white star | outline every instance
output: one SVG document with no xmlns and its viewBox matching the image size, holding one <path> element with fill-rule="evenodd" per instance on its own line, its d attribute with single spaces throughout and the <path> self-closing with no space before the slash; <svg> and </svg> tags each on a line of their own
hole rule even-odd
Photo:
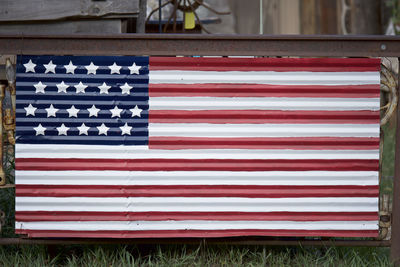
<svg viewBox="0 0 400 267">
<path fill-rule="evenodd" d="M 30 59 L 28 63 L 24 64 L 23 64 L 26 70 L 24 71 L 28 72 L 32 72 L 35 73 L 35 68 L 36 64 L 33 63 L 31 59 Z"/>
<path fill-rule="evenodd" d="M 99 131 L 98 135 L 103 135 L 101 134 L 107 135 L 107 132 L 110 128 L 104 125 L 106 124 L 102 123 L 101 126 L 96 127 Z"/>
<path fill-rule="evenodd" d="M 78 117 L 78 115 L 79 109 L 77 109 L 73 106 L 75 105 L 72 105 L 71 108 L 67 109 L 68 114 L 69 112 L 69 117 Z"/>
<path fill-rule="evenodd" d="M 89 86 L 84 85 L 80 80 L 79 84 L 74 86 L 76 89 L 76 93 L 85 93 L 85 89 Z"/>
<path fill-rule="evenodd" d="M 89 112 L 89 117 L 95 116 L 96 118 L 98 115 L 98 111 L 99 113 L 100 109 L 97 109 L 94 104 L 92 107 L 87 109 Z"/>
<path fill-rule="evenodd" d="M 128 67 L 130 71 L 130 74 L 139 74 L 139 70 L 141 69 L 141 66 L 137 66 L 136 63 L 132 63 L 134 64 L 130 67 Z"/>
<path fill-rule="evenodd" d="M 46 67 L 45 73 L 49 73 L 50 72 L 55 73 L 55 70 L 56 66 L 57 65 L 53 64 L 52 59 L 48 64 L 44 64 L 45 69 Z"/>
<path fill-rule="evenodd" d="M 43 93 L 44 95 L 45 91 L 46 90 L 44 90 L 47 86 L 40 81 L 38 81 L 40 82 L 34 85 L 34 86 L 36 89 L 35 93 Z"/>
<path fill-rule="evenodd" d="M 111 118 L 116 117 L 121 117 L 120 114 L 123 110 L 118 108 L 116 105 L 113 109 L 110 109 L 110 111 L 112 114 Z"/>
<path fill-rule="evenodd" d="M 100 89 L 100 94 L 109 94 L 108 90 L 112 87 L 110 86 L 108 86 L 104 81 L 103 84 L 100 86 L 97 87 Z"/>
<path fill-rule="evenodd" d="M 36 132 L 36 136 L 41 135 L 45 135 L 45 131 L 47 129 L 40 124 L 38 126 L 33 128 Z"/>
<path fill-rule="evenodd" d="M 54 108 L 54 107 L 51 103 L 50 107 L 45 109 L 47 112 L 47 117 L 56 117 L 56 113 L 59 109 Z"/>
<path fill-rule="evenodd" d="M 94 65 L 92 61 L 90 64 L 90 65 L 84 67 L 87 69 L 87 72 L 88 70 L 87 74 L 96 74 L 96 70 L 98 69 L 98 66 Z"/>
<path fill-rule="evenodd" d="M 65 126 L 63 123 L 61 126 L 56 128 L 58 132 L 58 135 L 67 135 L 67 131 L 71 128 Z"/>
<path fill-rule="evenodd" d="M 79 130 L 79 135 L 86 134 L 84 135 L 88 135 L 88 131 L 90 128 L 91 127 L 87 127 L 83 122 L 82 125 L 79 127 L 76 128 Z"/>
<path fill-rule="evenodd" d="M 32 104 L 29 104 L 29 106 L 24 108 L 26 111 L 26 116 L 33 115 L 31 116 L 35 116 L 35 112 L 37 108 L 32 106 Z"/>
<path fill-rule="evenodd" d="M 77 67 L 78 66 L 73 65 L 72 61 L 70 61 L 68 65 L 64 65 L 65 69 L 66 69 L 66 73 L 69 73 L 74 74 L 74 72 Z"/>
<path fill-rule="evenodd" d="M 63 93 L 67 93 L 67 90 L 66 90 L 69 86 L 70 85 L 65 84 L 63 80 L 60 84 L 56 84 L 56 85 L 58 89 L 58 93 L 65 92 Z"/>
<path fill-rule="evenodd" d="M 124 123 L 126 124 L 120 127 L 118 128 L 120 128 L 122 132 L 121 135 L 126 135 L 124 134 L 131 135 L 131 131 L 132 127 L 127 125 L 127 123 Z"/>
<path fill-rule="evenodd" d="M 122 94 L 127 94 L 129 95 L 130 94 L 130 90 L 134 87 L 128 85 L 127 82 L 122 86 L 119 87 L 122 89 Z"/>
<path fill-rule="evenodd" d="M 138 107 L 137 105 L 133 108 L 129 110 L 132 112 L 132 117 L 139 116 L 137 117 L 141 117 L 141 113 L 143 110 L 139 108 Z"/>
<path fill-rule="evenodd" d="M 110 68 L 111 71 L 110 74 L 117 73 L 115 74 L 120 74 L 120 72 L 121 66 L 116 65 L 115 61 L 114 64 L 110 66 L 107 67 Z"/>
</svg>

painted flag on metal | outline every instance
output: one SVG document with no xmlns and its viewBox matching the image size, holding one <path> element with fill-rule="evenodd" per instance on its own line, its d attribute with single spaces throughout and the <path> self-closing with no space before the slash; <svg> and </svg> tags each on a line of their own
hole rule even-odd
<svg viewBox="0 0 400 267">
<path fill-rule="evenodd" d="M 36 237 L 96 237 L 119 238 L 178 237 L 281 236 L 378 237 L 379 107 L 380 59 L 227 58 L 66 56 L 19 56 L 17 70 L 16 219 L 16 233 Z"/>
</svg>

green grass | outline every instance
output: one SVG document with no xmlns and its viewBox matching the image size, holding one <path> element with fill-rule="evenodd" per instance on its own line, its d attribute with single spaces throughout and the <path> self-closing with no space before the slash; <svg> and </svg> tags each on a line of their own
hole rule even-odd
<svg viewBox="0 0 400 267">
<path fill-rule="evenodd" d="M 257 246 L 247 247 L 224 246 L 214 247 L 166 246 L 146 246 L 142 247 L 130 246 L 62 246 L 54 247 L 55 251 L 49 252 L 45 246 L 24 246 L 16 246 L 0 247 L 0 261 L 3 267 L 14 266 L 96 266 L 193 266 L 311 266 L 369 266 L 373 267 L 386 266 L 392 266 L 388 259 L 388 248 L 325 248 L 309 247 L 305 248 L 299 247 L 261 247 Z"/>
<path fill-rule="evenodd" d="M 395 153 L 395 139 L 396 125 L 395 127 L 396 121 L 396 116 L 393 116 L 389 122 L 381 128 L 384 134 L 383 137 L 384 142 L 383 146 L 382 167 L 382 176 L 385 177 L 393 177 L 394 173 Z"/>
</svg>

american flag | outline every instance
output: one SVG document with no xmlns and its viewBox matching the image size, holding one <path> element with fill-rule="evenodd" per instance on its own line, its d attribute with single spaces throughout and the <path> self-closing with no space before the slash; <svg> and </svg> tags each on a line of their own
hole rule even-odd
<svg viewBox="0 0 400 267">
<path fill-rule="evenodd" d="M 287 236 L 377 237 L 378 233 L 379 109 L 380 59 L 286 58 L 222 58 L 103 56 L 27 56 L 18 56 L 17 74 L 16 183 L 16 233 L 36 237 L 99 237 L 122 238 L 159 237 Z"/>
</svg>

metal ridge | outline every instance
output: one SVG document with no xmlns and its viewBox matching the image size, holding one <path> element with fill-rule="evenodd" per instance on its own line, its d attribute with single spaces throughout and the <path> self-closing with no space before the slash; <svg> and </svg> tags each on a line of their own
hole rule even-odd
<svg viewBox="0 0 400 267">
<path fill-rule="evenodd" d="M 62 39 L 77 38 L 82 39 L 185 39 L 208 40 L 216 39 L 233 40 L 249 40 L 253 39 L 258 40 L 320 40 L 328 41 L 337 40 L 379 40 L 383 41 L 388 40 L 400 41 L 400 36 L 390 35 L 301 35 L 293 34 L 271 35 L 243 34 L 214 34 L 210 35 L 202 34 L 147 34 L 94 34 L 59 34 L 55 35 L 43 34 L 0 34 L 0 38 L 25 38 Z"/>
<path fill-rule="evenodd" d="M 389 247 L 392 242 L 385 240 L 323 240 L 301 239 L 289 238 L 277 240 L 278 239 L 252 238 L 246 237 L 248 238 L 210 238 L 206 239 L 200 238 L 193 238 L 189 239 L 185 238 L 166 238 L 130 239 L 117 239 L 95 238 L 83 238 L 53 239 L 36 239 L 14 238 L 0 238 L 0 245 L 42 244 L 49 245 L 60 245 L 83 244 L 152 244 L 166 245 L 167 244 L 185 244 L 198 245 L 202 244 L 211 245 L 249 245 L 294 246 L 300 245 L 305 246 L 352 246 Z"/>
<path fill-rule="evenodd" d="M 400 56 L 400 36 L 376 36 L 356 35 L 352 36 L 328 35 L 217 35 L 185 34 L 130 34 L 108 35 L 37 35 L 9 34 L 0 36 L 0 54 L 49 54 L 60 55 L 64 54 L 83 55 L 181 55 L 236 56 L 321 56 L 342 57 L 346 56 L 357 57 L 367 57 Z"/>
</svg>

